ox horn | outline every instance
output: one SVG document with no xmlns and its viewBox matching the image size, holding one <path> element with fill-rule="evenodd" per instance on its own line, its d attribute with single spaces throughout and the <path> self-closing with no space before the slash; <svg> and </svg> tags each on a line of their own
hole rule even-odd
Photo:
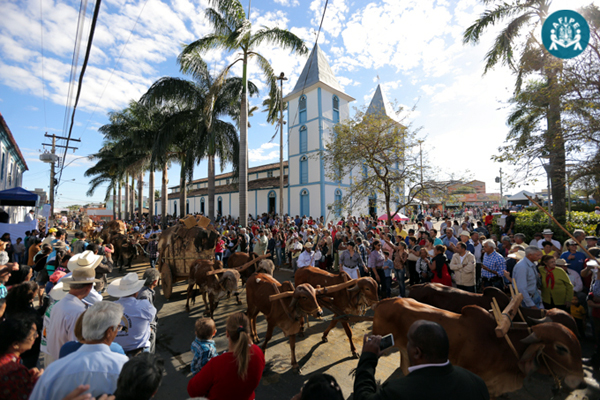
<svg viewBox="0 0 600 400">
<path fill-rule="evenodd" d="M 533 326 L 544 323 L 548 322 L 552 322 L 552 319 L 548 316 L 543 317 L 545 318 L 538 319 L 530 317 L 527 317 L 528 322 Z"/>
<path fill-rule="evenodd" d="M 354 287 L 350 288 L 347 289 L 348 292 L 351 293 L 359 292 L 360 290 L 360 288 L 358 284 L 357 283 Z"/>
<path fill-rule="evenodd" d="M 528 336 L 520 341 L 522 342 L 520 343 L 527 344 L 531 344 L 540 342 L 542 340 L 536 335 L 535 331 Z"/>
<path fill-rule="evenodd" d="M 356 280 L 351 280 L 346 282 L 326 287 L 319 289 L 315 290 L 317 295 L 322 295 L 339 291 L 349 287 L 356 284 Z"/>
<path fill-rule="evenodd" d="M 294 292 L 295 291 L 288 291 L 286 292 L 280 293 L 278 294 L 270 295 L 269 298 L 270 301 L 274 301 L 285 298 L 293 296 Z"/>
</svg>

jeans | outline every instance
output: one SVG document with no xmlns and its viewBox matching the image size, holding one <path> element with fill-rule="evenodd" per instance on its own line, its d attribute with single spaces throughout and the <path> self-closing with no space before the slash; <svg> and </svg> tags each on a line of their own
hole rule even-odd
<svg viewBox="0 0 600 400">
<path fill-rule="evenodd" d="M 222 261 L 223 257 L 223 253 L 221 252 L 217 253 L 215 253 L 215 260 Z"/>
<path fill-rule="evenodd" d="M 282 249 L 283 248 L 279 247 L 275 249 L 276 254 L 277 258 L 277 266 L 280 267 L 282 266 L 283 262 L 283 257 L 282 259 L 283 253 Z"/>
<path fill-rule="evenodd" d="M 386 299 L 387 298 L 391 297 L 391 289 L 392 277 L 390 276 L 384 276 L 384 278 L 382 281 L 382 291 L 385 295 Z"/>
<path fill-rule="evenodd" d="M 149 259 L 150 263 L 150 267 L 152 268 L 156 268 L 156 266 L 157 258 L 151 258 Z"/>
<path fill-rule="evenodd" d="M 399 293 L 401 297 L 405 297 L 406 293 L 405 284 L 405 269 L 394 269 L 396 278 L 399 286 Z"/>
</svg>

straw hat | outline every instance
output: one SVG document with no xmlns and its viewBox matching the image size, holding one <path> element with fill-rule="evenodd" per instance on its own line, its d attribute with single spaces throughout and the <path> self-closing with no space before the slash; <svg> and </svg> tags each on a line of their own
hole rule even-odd
<svg viewBox="0 0 600 400">
<path fill-rule="evenodd" d="M 471 234 L 467 231 L 463 231 L 460 233 L 460 237 L 461 236 L 471 237 Z"/>
<path fill-rule="evenodd" d="M 79 268 L 72 272 L 72 276 L 63 278 L 59 283 L 61 283 L 64 285 L 63 290 L 69 290 L 69 284 L 90 284 L 94 283 L 101 282 L 101 280 L 95 278 L 95 272 L 94 268 L 86 267 L 84 268 Z"/>
<path fill-rule="evenodd" d="M 312 242 L 306 242 L 308 243 L 304 244 L 304 248 L 307 249 L 312 249 L 313 247 L 313 246 Z"/>
<path fill-rule="evenodd" d="M 75 255 L 68 260 L 67 268 L 72 272 L 78 269 L 82 268 L 91 267 L 92 269 L 98 266 L 102 262 L 103 257 L 99 255 L 95 255 L 92 250 L 88 250 L 81 253 Z"/>
<path fill-rule="evenodd" d="M 137 273 L 131 272 L 126 275 L 122 278 L 114 281 L 108 286 L 107 291 L 110 296 L 117 297 L 124 297 L 132 295 L 140 291 L 143 286 L 145 281 L 138 279 Z"/>
<path fill-rule="evenodd" d="M 521 260 L 526 257 L 524 256 L 526 255 L 525 251 L 522 250 L 518 250 L 517 252 L 511 253 L 506 257 L 511 258 L 518 260 Z"/>
<path fill-rule="evenodd" d="M 550 229 L 545 229 L 542 231 L 542 235 L 549 235 L 553 234 L 553 231 Z"/>
<path fill-rule="evenodd" d="M 555 262 L 556 266 L 566 266 L 570 265 L 570 264 L 566 262 L 567 261 L 561 258 L 558 258 Z"/>
</svg>

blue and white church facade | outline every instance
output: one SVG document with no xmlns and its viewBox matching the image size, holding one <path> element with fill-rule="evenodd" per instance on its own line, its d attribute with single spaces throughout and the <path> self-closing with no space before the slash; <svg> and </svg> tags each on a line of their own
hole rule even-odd
<svg viewBox="0 0 600 400">
<path fill-rule="evenodd" d="M 327 170 L 320 155 L 333 133 L 333 128 L 336 123 L 350 118 L 349 105 L 355 99 L 344 91 L 333 73 L 324 53 L 317 44 L 313 49 L 292 91 L 282 99 L 287 103 L 288 146 L 284 172 L 283 214 L 304 216 L 316 219 L 322 216 L 327 220 L 339 217 L 341 211 L 333 205 L 342 199 L 351 182 L 352 175 L 363 171 L 354 171 L 337 183 L 327 178 Z M 279 162 L 248 169 L 248 212 L 254 216 L 270 213 L 282 214 L 279 208 Z M 230 183 L 231 173 L 216 175 L 215 212 L 220 215 L 238 217 L 239 209 L 239 197 L 236 186 Z M 208 199 L 207 178 L 192 181 L 188 186 L 188 202 L 185 206 L 188 214 L 208 212 Z M 379 86 L 369 106 L 368 112 L 379 112 L 388 113 L 389 106 Z M 175 186 L 169 195 L 168 214 L 180 214 L 179 193 L 179 186 Z M 357 215 L 378 212 L 376 203 L 364 201 L 364 204 L 353 204 L 353 214 Z M 160 212 L 160 201 L 156 201 L 156 214 Z"/>
</svg>

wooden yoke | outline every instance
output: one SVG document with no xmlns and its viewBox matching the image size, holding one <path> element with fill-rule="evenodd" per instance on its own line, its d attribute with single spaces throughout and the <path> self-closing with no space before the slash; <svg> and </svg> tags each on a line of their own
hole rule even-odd
<svg viewBox="0 0 600 400">
<path fill-rule="evenodd" d="M 523 300 L 523 296 L 521 293 L 517 293 L 511 300 L 507 307 L 501 312 L 500 311 L 498 304 L 495 298 L 493 298 L 493 310 L 498 326 L 495 328 L 496 336 L 500 338 L 505 336 L 511 327 L 512 325 L 512 321 L 516 315 L 521 304 Z"/>
<path fill-rule="evenodd" d="M 208 276 L 217 274 L 222 273 L 228 270 L 236 270 L 239 272 L 241 272 L 245 270 L 254 264 L 264 259 L 268 258 L 270 254 L 266 254 L 264 255 L 258 256 L 258 257 L 246 263 L 239 267 L 231 269 L 232 268 L 212 270 L 207 273 Z"/>
</svg>

